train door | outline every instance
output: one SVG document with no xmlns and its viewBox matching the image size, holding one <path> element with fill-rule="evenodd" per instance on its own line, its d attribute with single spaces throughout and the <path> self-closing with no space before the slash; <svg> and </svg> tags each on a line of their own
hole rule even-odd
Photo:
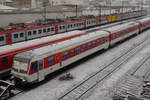
<svg viewBox="0 0 150 100">
<path fill-rule="evenodd" d="M 12 42 L 12 37 L 11 33 L 7 33 L 6 36 L 6 40 L 7 44 L 11 44 Z"/>
<path fill-rule="evenodd" d="M 40 81 L 44 80 L 45 76 L 44 65 L 44 61 L 43 60 L 39 60 L 38 63 L 38 77 L 39 81 Z"/>
</svg>

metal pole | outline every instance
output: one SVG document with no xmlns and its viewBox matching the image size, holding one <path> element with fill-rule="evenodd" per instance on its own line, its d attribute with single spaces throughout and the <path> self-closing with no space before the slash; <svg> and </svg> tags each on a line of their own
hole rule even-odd
<svg viewBox="0 0 150 100">
<path fill-rule="evenodd" d="M 77 14 L 78 12 L 78 7 L 76 3 L 75 7 L 76 9 L 76 17 L 79 15 Z"/>
<path fill-rule="evenodd" d="M 123 24 L 123 12 L 124 8 L 123 10 L 124 7 L 123 0 L 122 1 L 122 16 L 121 21 Z"/>
<path fill-rule="evenodd" d="M 46 20 L 46 2 L 43 2 L 44 12 L 43 11 L 44 15 L 43 15 L 45 22 Z"/>
</svg>

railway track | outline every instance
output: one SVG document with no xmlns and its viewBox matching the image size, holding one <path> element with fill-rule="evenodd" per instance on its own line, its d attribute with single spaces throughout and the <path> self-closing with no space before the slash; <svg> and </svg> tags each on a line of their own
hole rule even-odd
<svg viewBox="0 0 150 100">
<path fill-rule="evenodd" d="M 111 62 L 107 65 L 103 66 L 102 69 L 101 69 L 78 84 L 68 91 L 62 94 L 60 97 L 56 98 L 56 100 L 77 100 L 82 98 L 85 94 L 91 90 L 101 82 L 102 82 L 108 77 L 116 71 L 126 62 L 132 57 L 136 54 L 146 46 L 150 43 L 150 39 L 146 39 L 148 40 L 145 40 L 140 43 L 134 47 L 130 49 L 129 49 L 118 57 L 116 58 Z M 149 58 L 145 58 L 144 62 L 147 59 Z"/>
<path fill-rule="evenodd" d="M 77 96 L 74 97 L 74 96 L 70 96 L 69 98 L 72 97 L 74 98 L 71 99 L 77 99 L 79 98 L 87 92 L 88 92 L 89 89 L 91 89 L 100 82 L 104 80 L 104 79 L 110 75 L 115 71 L 125 62 L 124 59 L 128 60 L 131 57 L 127 53 L 132 51 L 132 49 L 130 50 L 129 48 L 129 50 L 119 57 L 115 59 L 109 64 L 108 65 L 103 67 L 102 69 L 79 84 L 80 85 L 82 86 L 78 87 L 80 86 L 76 86 L 73 90 L 78 92 L 77 93 L 80 93 L 75 95 Z M 2 100 L 10 98 L 19 94 L 25 91 L 20 89 L 19 88 L 12 84 L 7 83 L 7 82 L 5 83 L 4 81 L 0 81 L 0 84 L 3 83 L 1 84 L 6 84 L 5 87 L 4 87 L 0 85 L 0 87 L 1 88 L 3 88 L 0 91 L 0 100 Z M 61 96 L 61 97 L 57 99 L 60 100 L 67 100 L 64 98 L 68 98 L 67 95 L 71 94 L 72 95 L 71 93 L 75 93 L 71 89 L 70 93 L 67 93 L 63 96 Z M 101 29 L 110 27 L 121 23 L 114 23 L 116 24 L 111 24 L 111 25 L 99 28 L 95 30 L 91 30 L 94 31 Z M 135 20 L 140 19 L 142 18 L 136 18 L 138 19 L 133 19 Z M 140 43 L 142 44 L 144 42 L 145 40 L 144 41 Z M 128 20 L 127 22 L 128 22 L 132 20 Z M 82 95 L 79 96 L 79 94 L 82 94 Z M 141 50 L 143 47 L 145 46 L 141 47 Z M 139 47 L 137 46 L 138 47 L 133 47 L 135 48 Z M 139 51 L 134 51 L 137 52 Z M 132 56 L 135 54 L 131 55 Z M 88 32 L 90 32 L 89 30 Z M 125 57 L 122 57 L 123 56 Z"/>
</svg>

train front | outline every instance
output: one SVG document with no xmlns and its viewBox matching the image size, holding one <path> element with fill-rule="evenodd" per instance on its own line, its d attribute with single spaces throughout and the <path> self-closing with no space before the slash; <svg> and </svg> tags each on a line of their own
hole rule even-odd
<svg viewBox="0 0 150 100">
<path fill-rule="evenodd" d="M 31 79 L 29 73 L 29 68 L 31 60 L 33 56 L 30 52 L 23 52 L 25 53 L 21 53 L 16 55 L 15 54 L 13 67 L 11 72 L 13 76 L 17 82 L 26 83 L 30 83 Z"/>
</svg>

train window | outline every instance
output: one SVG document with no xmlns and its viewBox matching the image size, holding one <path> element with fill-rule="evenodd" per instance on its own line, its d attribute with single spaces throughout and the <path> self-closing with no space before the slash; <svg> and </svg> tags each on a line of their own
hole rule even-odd
<svg viewBox="0 0 150 100">
<path fill-rule="evenodd" d="M 41 61 L 38 61 L 38 65 L 39 69 L 40 70 L 44 68 L 43 64 L 43 60 L 39 60 Z"/>
<path fill-rule="evenodd" d="M 80 47 L 76 48 L 76 53 L 79 54 L 80 52 Z"/>
<path fill-rule="evenodd" d="M 49 65 L 53 65 L 55 62 L 55 58 L 56 57 L 52 56 L 48 58 L 48 63 Z"/>
<path fill-rule="evenodd" d="M 94 40 L 92 43 L 92 46 L 96 46 L 96 42 Z"/>
<path fill-rule="evenodd" d="M 38 71 L 38 67 L 37 62 L 33 62 L 35 63 L 32 63 L 31 67 L 32 73 L 34 73 Z"/>
<path fill-rule="evenodd" d="M 62 26 L 60 26 L 59 28 L 61 31 L 62 27 Z"/>
<path fill-rule="evenodd" d="M 33 31 L 33 35 L 36 35 L 37 31 Z"/>
<path fill-rule="evenodd" d="M 72 23 L 71 26 L 72 28 Z"/>
<path fill-rule="evenodd" d="M 65 29 L 65 26 L 63 26 L 63 29 Z"/>
<path fill-rule="evenodd" d="M 47 28 L 47 32 L 50 32 L 50 28 Z"/>
<path fill-rule="evenodd" d="M 0 39 L 0 41 L 4 41 L 4 36 L 1 36 Z"/>
<path fill-rule="evenodd" d="M 70 51 L 70 56 L 74 56 L 74 49 L 73 49 L 71 50 Z"/>
<path fill-rule="evenodd" d="M 32 34 L 30 30 L 28 33 L 28 36 L 32 36 L 30 35 Z"/>
<path fill-rule="evenodd" d="M 3 57 L 2 60 L 2 65 L 4 66 L 8 66 L 8 57 Z"/>
<path fill-rule="evenodd" d="M 14 34 L 14 38 L 18 38 L 18 34 Z"/>
<path fill-rule="evenodd" d="M 68 28 L 70 28 L 70 25 L 68 25 Z"/>
<path fill-rule="evenodd" d="M 85 43 L 82 47 L 82 51 L 85 51 L 86 50 L 86 46 Z"/>
<path fill-rule="evenodd" d="M 20 37 L 24 37 L 24 33 L 20 33 Z"/>
<path fill-rule="evenodd" d="M 69 55 L 68 52 L 64 52 L 62 56 L 63 60 L 67 59 Z"/>
<path fill-rule="evenodd" d="M 43 29 L 44 34 L 46 31 L 46 29 Z"/>
<path fill-rule="evenodd" d="M 38 30 L 38 33 L 41 34 L 42 32 L 42 30 Z"/>
<path fill-rule="evenodd" d="M 54 31 L 54 28 L 52 26 L 51 31 Z"/>
<path fill-rule="evenodd" d="M 88 43 L 88 48 L 92 47 L 91 46 L 91 43 Z"/>
</svg>

